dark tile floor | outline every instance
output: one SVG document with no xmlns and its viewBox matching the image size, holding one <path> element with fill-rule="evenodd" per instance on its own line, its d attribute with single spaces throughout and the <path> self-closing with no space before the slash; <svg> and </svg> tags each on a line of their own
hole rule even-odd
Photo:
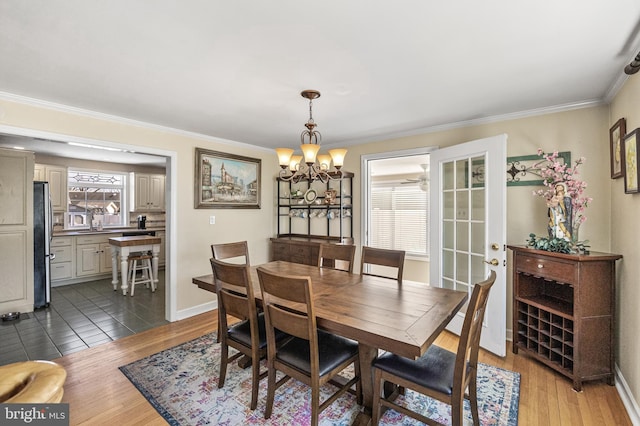
<svg viewBox="0 0 640 426">
<path fill-rule="evenodd" d="M 38 359 L 43 360 L 51 360 L 67 354 L 73 353 L 168 323 L 165 319 L 165 298 L 164 271 L 159 271 L 159 285 L 154 293 L 142 285 L 136 287 L 135 296 L 123 296 L 120 291 L 113 291 L 111 278 L 77 284 L 52 288 L 52 299 L 49 307 L 39 309 L 31 313 L 22 314 L 18 320 L 0 322 L 0 365 L 21 361 Z"/>
</svg>

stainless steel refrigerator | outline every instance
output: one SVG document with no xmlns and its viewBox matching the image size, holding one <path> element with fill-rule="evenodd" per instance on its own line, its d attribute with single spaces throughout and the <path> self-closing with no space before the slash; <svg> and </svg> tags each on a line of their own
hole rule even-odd
<svg viewBox="0 0 640 426">
<path fill-rule="evenodd" d="M 56 255 L 52 255 L 50 251 L 50 245 L 52 237 L 52 226 L 53 221 L 48 182 L 42 182 L 36 181 L 34 184 L 34 290 L 34 308 L 40 308 L 49 306 L 51 299 L 51 293 L 50 260 Z"/>
</svg>

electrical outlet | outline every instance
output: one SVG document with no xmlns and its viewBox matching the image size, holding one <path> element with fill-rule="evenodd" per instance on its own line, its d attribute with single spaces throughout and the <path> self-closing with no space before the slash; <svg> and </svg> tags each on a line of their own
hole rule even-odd
<svg viewBox="0 0 640 426">
<path fill-rule="evenodd" d="M 209 220 L 209 224 L 212 225 L 216 224 L 215 223 L 215 216 L 210 216 Z"/>
</svg>

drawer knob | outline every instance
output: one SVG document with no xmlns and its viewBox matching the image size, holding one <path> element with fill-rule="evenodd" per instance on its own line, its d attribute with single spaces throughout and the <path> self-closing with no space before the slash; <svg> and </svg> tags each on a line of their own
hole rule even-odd
<svg viewBox="0 0 640 426">
<path fill-rule="evenodd" d="M 537 267 L 539 269 L 541 269 L 545 266 L 542 264 L 538 264 Z"/>
</svg>

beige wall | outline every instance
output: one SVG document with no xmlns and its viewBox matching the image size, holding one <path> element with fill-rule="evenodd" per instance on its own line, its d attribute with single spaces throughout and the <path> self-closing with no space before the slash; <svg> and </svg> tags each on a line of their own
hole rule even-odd
<svg viewBox="0 0 640 426">
<path fill-rule="evenodd" d="M 177 158 L 177 168 L 173 171 L 177 178 L 177 187 L 170 189 L 171 197 L 175 197 L 177 207 L 173 220 L 175 224 L 175 240 L 168 241 L 176 252 L 175 260 L 171 259 L 175 266 L 177 293 L 176 301 L 177 311 L 183 311 L 215 300 L 213 295 L 198 288 L 191 283 L 191 277 L 210 273 L 210 244 L 238 240 L 248 240 L 252 262 L 260 263 L 269 260 L 268 239 L 273 235 L 274 201 L 274 188 L 273 179 L 277 167 L 277 162 L 272 152 L 256 149 L 240 144 L 234 145 L 213 139 L 198 138 L 173 132 L 116 122 L 6 101 L 0 101 L 0 124 L 8 126 L 47 132 L 57 134 L 152 148 L 174 152 Z M 262 209 L 194 209 L 194 153 L 196 147 L 211 149 L 262 159 Z M 209 215 L 216 215 L 216 225 L 209 225 Z"/>
<path fill-rule="evenodd" d="M 177 197 L 177 209 L 175 214 L 176 240 L 169 243 L 176 248 L 177 284 L 177 310 L 187 310 L 212 300 L 212 296 L 192 286 L 191 277 L 210 272 L 208 261 L 210 243 L 237 240 L 248 240 L 253 263 L 267 262 L 269 255 L 268 239 L 275 233 L 274 178 L 277 171 L 277 162 L 273 153 L 239 144 L 235 145 L 219 141 L 80 116 L 0 100 L 0 124 L 120 143 L 151 147 L 175 152 L 177 156 L 177 188 L 170 189 L 172 196 Z M 582 176 L 588 183 L 587 195 L 595 199 L 587 211 L 588 220 L 580 229 L 580 239 L 589 239 L 593 250 L 622 253 L 626 258 L 619 264 L 617 347 L 617 362 L 634 395 L 640 396 L 640 364 L 637 354 L 640 350 L 640 341 L 635 335 L 640 325 L 640 313 L 636 306 L 640 291 L 631 277 L 640 276 L 640 260 L 637 254 L 637 216 L 640 209 L 640 195 L 623 195 L 622 180 L 610 181 L 608 129 L 617 118 L 627 116 L 629 130 L 640 125 L 640 105 L 640 76 L 629 82 L 613 104 L 611 118 L 608 105 L 479 125 L 349 147 L 345 169 L 355 173 L 354 188 L 360 187 L 360 156 L 365 154 L 427 146 L 447 146 L 502 133 L 508 134 L 508 156 L 535 154 L 539 147 L 546 151 L 571 151 L 573 159 L 584 156 L 587 162 L 582 168 Z M 219 150 L 262 159 L 262 208 L 258 210 L 197 210 L 193 208 L 194 147 Z M 546 234 L 546 207 L 542 200 L 531 195 L 532 187 L 508 187 L 507 194 L 508 244 L 524 244 L 530 232 Z M 354 235 L 356 244 L 360 245 L 360 192 L 357 188 L 354 193 Z M 510 328 L 511 307 L 510 274 L 509 270 L 506 322 Z M 425 265 L 409 265 L 408 275 L 419 276 Z M 216 215 L 216 225 L 207 225 L 211 214 Z"/>
<path fill-rule="evenodd" d="M 611 251 L 625 255 L 618 269 L 617 300 L 616 312 L 617 316 L 616 336 L 617 346 L 617 363 L 636 401 L 640 401 L 640 340 L 637 335 L 640 328 L 640 286 L 638 282 L 640 275 L 640 221 L 640 194 L 625 194 L 623 179 L 609 180 L 610 189 L 611 221 Z M 608 123 L 610 127 L 620 118 L 626 118 L 627 133 L 640 127 L 640 74 L 629 78 L 612 103 Z"/>
</svg>

